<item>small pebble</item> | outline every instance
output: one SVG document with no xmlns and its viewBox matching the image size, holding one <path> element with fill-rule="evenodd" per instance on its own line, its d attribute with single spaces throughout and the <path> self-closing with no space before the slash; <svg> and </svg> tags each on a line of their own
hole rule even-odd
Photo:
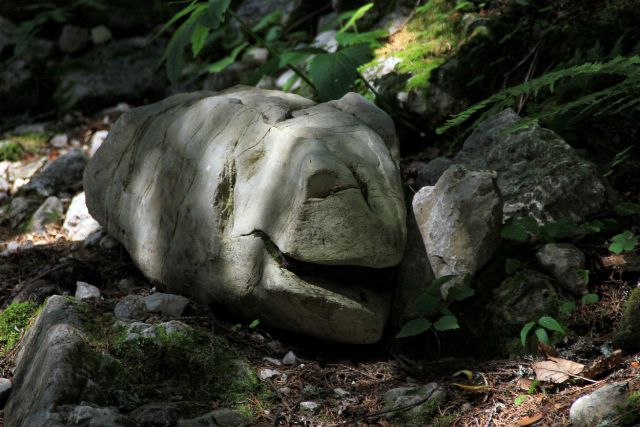
<svg viewBox="0 0 640 427">
<path fill-rule="evenodd" d="M 313 401 L 306 401 L 300 403 L 300 410 L 306 412 L 315 412 L 319 409 L 320 405 L 317 403 Z"/>
<path fill-rule="evenodd" d="M 282 362 L 285 365 L 295 365 L 297 361 L 297 358 L 295 354 L 291 351 L 290 351 L 283 357 Z"/>
<path fill-rule="evenodd" d="M 350 393 L 347 391 L 341 388 L 336 388 L 332 390 L 337 397 L 342 398 L 348 396 Z"/>
<path fill-rule="evenodd" d="M 259 378 L 264 381 L 270 379 L 275 376 L 280 375 L 279 371 L 266 368 L 259 370 Z"/>
<path fill-rule="evenodd" d="M 76 284 L 75 298 L 79 299 L 79 300 L 98 299 L 100 298 L 100 291 L 97 287 L 82 281 L 78 281 Z"/>
</svg>

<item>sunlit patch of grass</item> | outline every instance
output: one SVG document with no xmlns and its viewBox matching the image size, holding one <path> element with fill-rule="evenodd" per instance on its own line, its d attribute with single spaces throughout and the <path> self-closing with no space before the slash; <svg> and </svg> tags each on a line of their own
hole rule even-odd
<svg viewBox="0 0 640 427">
<path fill-rule="evenodd" d="M 396 66 L 396 70 L 400 73 L 412 75 L 405 83 L 405 89 L 425 89 L 428 85 L 431 72 L 441 65 L 454 52 L 464 39 L 461 29 L 461 13 L 455 10 L 455 2 L 444 0 L 431 0 L 421 7 L 412 19 L 402 28 L 390 37 L 389 41 L 376 51 L 376 58 L 395 57 L 401 60 Z M 372 65 L 368 63 L 365 67 Z"/>
<path fill-rule="evenodd" d="M 0 315 L 0 355 L 4 356 L 17 344 L 21 336 L 22 331 L 28 326 L 30 319 L 37 313 L 38 305 L 32 302 L 17 302 L 10 304 Z"/>
</svg>

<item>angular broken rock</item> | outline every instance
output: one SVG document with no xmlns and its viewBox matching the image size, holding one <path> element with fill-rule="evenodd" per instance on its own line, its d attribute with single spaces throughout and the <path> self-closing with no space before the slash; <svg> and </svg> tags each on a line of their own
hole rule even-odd
<svg viewBox="0 0 640 427">
<path fill-rule="evenodd" d="M 532 216 L 541 222 L 557 221 L 564 218 L 579 222 L 589 215 L 599 212 L 606 202 L 606 193 L 604 184 L 594 164 L 580 157 L 573 148 L 552 131 L 533 124 L 521 130 L 509 131 L 522 120 L 512 109 L 507 109 L 480 124 L 465 142 L 463 147 L 453 160 L 457 164 L 461 164 L 474 169 L 489 169 L 498 172 L 497 184 L 504 199 L 504 217 Z"/>
<path fill-rule="evenodd" d="M 472 171 L 456 164 L 450 167 L 440 178 L 434 187 L 424 187 L 414 196 L 412 207 L 431 267 L 435 276 L 440 277 L 447 275 L 463 276 L 467 273 L 474 274 L 492 257 L 500 242 L 500 232 L 502 221 L 502 201 L 495 182 L 495 174 L 490 172 Z"/>
<path fill-rule="evenodd" d="M 583 252 L 575 246 L 571 244 L 567 244 L 547 243 L 540 248 L 536 254 L 537 259 L 543 267 L 552 273 L 562 287 L 575 295 L 580 296 L 584 295 L 588 290 L 584 279 L 579 270 L 584 269 L 585 263 L 585 256 Z"/>
<path fill-rule="evenodd" d="M 215 95 L 207 92 L 176 95 L 160 102 L 125 112 L 111 130 L 106 142 L 96 153 L 84 174 L 88 209 L 103 227 L 123 244 L 145 275 L 176 293 L 186 294 L 203 302 L 219 302 L 237 312 L 275 326 L 339 342 L 370 343 L 380 339 L 389 311 L 388 283 L 354 283 L 336 278 L 335 272 L 371 272 L 398 264 L 402 256 L 406 238 L 405 211 L 398 164 L 398 143 L 392 119 L 358 94 L 348 94 L 339 100 L 317 105 L 297 95 L 252 88 L 236 88 Z"/>
<path fill-rule="evenodd" d="M 73 198 L 67 211 L 63 225 L 63 229 L 67 234 L 69 240 L 76 241 L 80 241 L 85 239 L 100 228 L 100 224 L 89 214 L 85 202 L 85 193 L 83 192 L 78 194 Z"/>
</svg>

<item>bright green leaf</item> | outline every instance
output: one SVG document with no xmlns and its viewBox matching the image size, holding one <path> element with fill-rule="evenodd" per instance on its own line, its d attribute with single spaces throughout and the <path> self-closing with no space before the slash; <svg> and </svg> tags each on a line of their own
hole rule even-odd
<svg viewBox="0 0 640 427">
<path fill-rule="evenodd" d="M 371 52 L 369 46 L 362 44 L 348 47 L 334 53 L 320 54 L 315 56 L 310 63 L 309 70 L 312 80 L 316 87 L 320 98 L 324 101 L 340 98 L 351 88 L 359 74 L 356 68 L 366 62 Z"/>
<path fill-rule="evenodd" d="M 259 319 L 255 319 L 249 325 L 249 327 L 250 329 L 254 329 L 259 325 L 260 321 Z"/>
<path fill-rule="evenodd" d="M 520 340 L 523 347 L 525 347 L 528 334 L 535 325 L 535 322 L 532 321 L 525 324 L 523 328 L 521 329 L 520 334 Z"/>
<path fill-rule="evenodd" d="M 404 325 L 396 336 L 396 338 L 403 338 L 418 335 L 430 329 L 432 325 L 430 321 L 426 319 L 422 318 L 418 318 L 408 322 Z"/>
<path fill-rule="evenodd" d="M 362 6 L 356 10 L 344 26 L 339 31 L 347 31 L 351 26 L 355 27 L 356 22 L 362 18 L 370 8 L 371 9 L 374 5 L 373 1 L 372 3 L 368 3 Z"/>
<path fill-rule="evenodd" d="M 280 59 L 279 65 L 282 67 L 289 65 L 296 65 L 306 60 L 313 55 L 319 54 L 323 54 L 328 53 L 326 50 L 318 48 L 303 48 L 301 49 L 291 50 L 283 52 L 279 55 Z"/>
<path fill-rule="evenodd" d="M 184 49 L 190 41 L 193 30 L 200 18 L 206 10 L 206 7 L 196 7 L 188 19 L 183 22 L 176 31 L 170 40 L 160 61 L 166 61 L 166 66 L 167 74 L 172 84 L 177 82 L 183 63 L 183 57 Z"/>
<path fill-rule="evenodd" d="M 525 402 L 528 398 L 528 396 L 526 395 L 520 395 L 516 397 L 514 401 L 514 404 L 516 407 L 519 406 Z"/>
<path fill-rule="evenodd" d="M 589 293 L 589 294 L 584 295 L 581 299 L 582 304 L 591 304 L 596 302 L 599 301 L 599 297 L 598 295 L 593 293 Z"/>
<path fill-rule="evenodd" d="M 614 236 L 612 238 L 613 243 L 609 246 L 609 250 L 615 254 L 619 254 L 626 251 L 632 251 L 638 243 L 638 236 L 635 236 L 631 231 L 627 230 L 622 233 Z"/>
<path fill-rule="evenodd" d="M 515 271 L 519 269 L 522 263 L 518 259 L 508 258 L 507 259 L 505 265 L 505 270 L 507 274 L 511 274 L 515 272 Z"/>
<path fill-rule="evenodd" d="M 197 24 L 191 35 L 192 54 L 195 59 L 204 46 L 210 31 L 210 28 L 202 26 L 203 25 Z"/>
<path fill-rule="evenodd" d="M 444 315 L 433 324 L 434 329 L 438 331 L 444 331 L 456 329 L 459 329 L 458 321 L 456 317 L 452 315 Z"/>
<path fill-rule="evenodd" d="M 550 343 L 548 335 L 544 328 L 538 328 L 535 330 L 535 334 L 539 341 L 545 344 L 550 345 Z"/>
<path fill-rule="evenodd" d="M 549 330 L 555 331 L 564 334 L 564 330 L 560 324 L 552 317 L 548 316 L 543 316 L 538 320 L 538 324 Z"/>
</svg>

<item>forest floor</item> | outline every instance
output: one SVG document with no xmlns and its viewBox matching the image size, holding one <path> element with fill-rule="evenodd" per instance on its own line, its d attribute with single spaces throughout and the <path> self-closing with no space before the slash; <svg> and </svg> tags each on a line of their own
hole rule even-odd
<svg viewBox="0 0 640 427">
<path fill-rule="evenodd" d="M 373 346 L 341 346 L 317 341 L 261 326 L 251 327 L 245 322 L 203 307 L 191 308 L 182 321 L 213 331 L 225 338 L 247 358 L 255 370 L 276 369 L 280 374 L 264 381 L 272 391 L 271 399 L 263 401 L 257 396 L 249 405 L 257 416 L 255 425 L 308 426 L 376 426 L 409 425 L 389 418 L 393 413 L 383 411 L 382 395 L 388 390 L 412 382 L 422 383 L 437 382 L 447 390 L 448 401 L 435 412 L 435 425 L 470 426 L 569 426 L 569 408 L 575 399 L 608 383 L 627 381 L 632 390 L 640 390 L 640 354 L 630 355 L 598 351 L 600 344 L 609 341 L 617 322 L 621 317 L 625 299 L 638 280 L 637 272 L 627 271 L 620 262 L 605 266 L 599 261 L 597 279 L 591 286 L 601 301 L 573 313 L 574 319 L 585 326 L 579 336 L 571 336 L 560 345 L 561 349 L 576 349 L 576 361 L 589 367 L 600 366 L 600 372 L 590 378 L 577 374 L 560 384 L 536 381 L 532 364 L 546 358 L 543 354 L 505 359 L 476 360 L 470 357 L 419 357 L 421 350 L 401 345 L 393 337 Z M 89 282 L 99 287 L 105 297 L 116 299 L 125 295 L 114 284 L 123 277 L 143 278 L 122 248 L 83 247 L 82 242 L 70 242 L 59 224 L 49 224 L 44 233 L 15 234 L 0 228 L 0 253 L 16 241 L 23 249 L 0 256 L 0 305 L 5 308 L 18 292 L 54 284 L 58 291 L 73 294 L 77 280 Z M 101 117 L 89 118 L 78 116 L 70 124 L 61 124 L 66 133 L 86 144 L 94 131 L 108 128 Z M 5 355 L 0 362 L 2 376 L 10 377 L 15 350 Z M 320 410 L 312 415 L 299 411 L 300 401 L 321 401 Z M 289 366 L 276 364 L 288 350 L 297 355 L 297 362 Z M 47 155 L 53 159 L 59 154 L 55 148 L 46 148 Z M 139 292 L 150 292 L 152 284 Z M 212 410 L 220 402 L 211 402 Z M 466 354 L 474 355 L 471 347 Z M 602 260 L 598 255 L 590 259 Z"/>
</svg>

